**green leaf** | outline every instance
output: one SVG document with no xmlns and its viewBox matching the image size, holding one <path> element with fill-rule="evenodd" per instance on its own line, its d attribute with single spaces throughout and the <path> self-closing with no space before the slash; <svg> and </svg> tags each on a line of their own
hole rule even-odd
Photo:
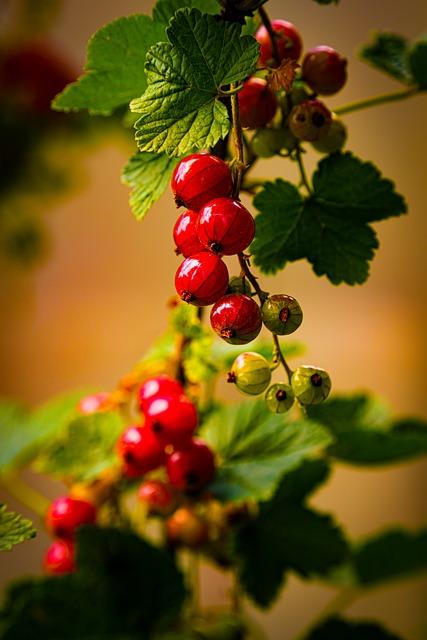
<svg viewBox="0 0 427 640">
<path fill-rule="evenodd" d="M 263 607 L 269 606 L 277 595 L 288 570 L 295 571 L 304 577 L 326 573 L 345 559 L 348 551 L 346 543 L 341 532 L 330 517 L 310 509 L 300 502 L 320 483 L 324 481 L 327 475 L 327 467 L 322 461 L 308 462 L 283 478 L 278 490 L 271 501 L 261 504 L 258 517 L 241 528 L 236 534 L 234 548 L 237 557 L 239 577 L 246 593 L 259 605 Z"/>
<path fill-rule="evenodd" d="M 183 8 L 194 8 L 199 9 L 202 13 L 213 14 L 217 14 L 220 8 L 217 0 L 158 0 L 153 10 L 153 19 L 163 23 L 167 25 L 178 9 Z"/>
<path fill-rule="evenodd" d="M 36 531 L 31 521 L 22 517 L 20 514 L 8 511 L 6 505 L 0 503 L 0 551 L 8 551 L 12 549 L 12 547 L 36 536 Z"/>
<path fill-rule="evenodd" d="M 0 472 L 9 470 L 16 465 L 22 466 L 29 463 L 36 455 L 45 442 L 54 435 L 62 430 L 67 423 L 77 414 L 76 404 L 86 394 L 81 391 L 75 391 L 55 397 L 31 413 L 27 412 L 21 407 L 8 401 L 0 402 Z"/>
<path fill-rule="evenodd" d="M 255 263 L 266 273 L 275 272 L 288 262 L 307 257 L 317 275 L 326 275 L 332 283 L 361 284 L 368 278 L 370 262 L 378 245 L 375 231 L 367 224 L 406 213 L 406 205 L 402 197 L 394 191 L 393 182 L 383 178 L 374 165 L 362 161 L 349 153 L 336 153 L 321 160 L 313 177 L 314 194 L 303 203 L 293 186 L 281 180 L 266 184 L 263 191 L 255 197 L 254 204 L 262 213 L 256 217 L 257 233 L 252 248 Z"/>
<path fill-rule="evenodd" d="M 341 618 L 330 618 L 315 629 L 307 636 L 306 640 L 402 640 L 398 636 L 390 632 L 380 625 L 374 622 L 362 622 L 348 621 Z"/>
<path fill-rule="evenodd" d="M 427 90 L 427 34 L 414 44 L 414 45 L 409 52 L 408 57 L 409 66 L 415 83 L 422 89 Z"/>
<path fill-rule="evenodd" d="M 399 419 L 392 419 L 377 400 L 365 394 L 357 394 L 349 396 L 337 396 L 320 405 L 308 407 L 309 416 L 329 429 L 335 437 L 335 441 L 330 450 L 331 455 L 341 460 L 358 465 L 370 465 L 387 464 L 417 457 L 427 453 L 427 421 L 409 418 Z"/>
<path fill-rule="evenodd" d="M 274 273 L 285 266 L 288 260 L 297 259 L 304 256 L 297 249 L 295 253 L 295 248 L 298 243 L 295 237 L 303 212 L 303 201 L 296 187 L 290 183 L 278 178 L 275 182 L 266 182 L 263 189 L 254 199 L 254 205 L 261 213 L 256 218 L 256 236 L 251 248 L 255 263 L 262 268 L 263 273 Z"/>
<path fill-rule="evenodd" d="M 53 108 L 62 111 L 78 111 L 86 108 L 91 114 L 109 115 L 118 107 L 126 104 L 144 91 L 147 85 L 144 70 L 146 54 L 150 47 L 165 37 L 164 25 L 145 15 L 139 14 L 118 18 L 97 31 L 89 41 L 85 69 L 85 73 L 76 81 L 68 86 L 53 101 Z"/>
<path fill-rule="evenodd" d="M 67 576 L 22 581 L 10 586 L 0 617 L 0 633 L 3 640 L 25 640 L 31 628 L 31 640 L 59 640 L 148 640 L 158 623 L 169 620 L 177 614 L 183 603 L 185 593 L 182 577 L 167 554 L 130 533 L 109 528 L 83 527 L 78 535 L 77 573 Z"/>
<path fill-rule="evenodd" d="M 139 153 L 134 154 L 122 171 L 122 182 L 132 189 L 129 201 L 133 214 L 137 220 L 142 220 L 151 207 L 161 196 L 168 185 L 173 171 L 178 161 L 174 159 L 169 158 L 163 154 Z"/>
<path fill-rule="evenodd" d="M 109 467 L 116 461 L 115 446 L 124 426 L 122 418 L 115 412 L 97 413 L 92 415 L 80 416 L 69 423 L 63 433 L 45 448 L 35 462 L 35 467 L 37 471 L 61 478 L 71 478 L 75 481 L 89 481 L 105 469 Z"/>
<path fill-rule="evenodd" d="M 407 84 L 411 84 L 412 80 L 408 65 L 407 57 L 409 48 L 409 43 L 407 39 L 401 35 L 388 32 L 377 32 L 373 34 L 372 41 L 362 47 L 359 53 L 361 59 L 374 67 L 398 80 Z"/>
<path fill-rule="evenodd" d="M 284 474 L 288 473 L 300 465 L 305 459 L 314 457 L 332 442 L 328 433 L 316 423 L 311 421 L 295 422 L 281 415 L 271 413 L 262 399 L 222 408 L 211 415 L 201 430 L 201 435 L 215 450 L 221 461 L 214 481 L 210 488 L 220 500 L 262 500 L 270 498 Z"/>
<path fill-rule="evenodd" d="M 141 98 L 132 101 L 130 110 L 143 114 L 136 124 L 136 140 L 141 151 L 164 152 L 172 156 L 183 155 L 194 149 L 211 147 L 228 133 L 230 125 L 226 106 L 219 99 L 219 89 L 233 82 L 241 81 L 255 70 L 258 54 L 258 45 L 253 37 L 248 36 L 240 37 L 241 27 L 236 24 L 217 20 L 214 16 L 203 14 L 196 10 L 181 9 L 173 17 L 167 30 L 168 43 L 159 43 L 151 48 L 147 56 L 146 69 L 148 86 Z"/>
</svg>

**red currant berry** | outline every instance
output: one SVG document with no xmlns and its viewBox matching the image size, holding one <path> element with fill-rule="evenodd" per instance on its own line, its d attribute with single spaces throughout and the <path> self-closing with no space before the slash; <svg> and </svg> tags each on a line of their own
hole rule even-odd
<svg viewBox="0 0 427 640">
<path fill-rule="evenodd" d="M 182 159 L 175 168 L 172 178 L 171 185 L 177 206 L 185 206 L 189 209 L 197 211 L 207 202 L 216 197 L 227 196 L 231 195 L 233 184 L 231 172 L 227 164 L 218 157 L 208 154 L 192 154 Z"/>
<path fill-rule="evenodd" d="M 147 424 L 155 435 L 164 446 L 171 444 L 177 446 L 187 443 L 191 438 L 194 432 L 197 427 L 198 421 L 197 411 L 195 405 L 185 395 L 175 396 L 158 396 L 152 399 L 147 405 L 145 409 Z"/>
<path fill-rule="evenodd" d="M 197 235 L 197 230 L 196 225 L 198 217 L 198 213 L 194 211 L 186 211 L 180 215 L 175 224 L 173 231 L 173 236 L 176 247 L 175 251 L 177 255 L 181 254 L 185 257 L 189 257 L 195 254 L 205 251 L 205 247 L 201 243 Z"/>
<path fill-rule="evenodd" d="M 94 524 L 96 519 L 96 510 L 93 504 L 86 501 L 72 498 L 68 496 L 62 496 L 53 501 L 49 507 L 46 516 L 46 526 L 51 534 L 61 538 L 72 538 L 79 526 L 86 524 Z"/>
<path fill-rule="evenodd" d="M 81 414 L 86 415 L 90 415 L 96 413 L 100 411 L 107 410 L 111 405 L 110 398 L 110 394 L 107 392 L 101 392 L 99 393 L 90 395 L 82 398 L 78 404 L 78 410 Z"/>
<path fill-rule="evenodd" d="M 239 103 L 241 126 L 251 129 L 257 129 L 266 126 L 273 118 L 277 109 L 277 101 L 275 96 L 268 86 L 266 81 L 260 78 L 251 77 L 245 82 L 243 88 L 238 94 L 238 101 Z"/>
<path fill-rule="evenodd" d="M 168 485 L 158 480 L 147 480 L 138 488 L 138 497 L 140 501 L 146 505 L 149 514 L 154 515 L 169 515 L 173 510 L 175 506 L 175 500 L 174 495 Z"/>
<path fill-rule="evenodd" d="M 212 328 L 217 334 L 227 342 L 231 344 L 245 344 L 255 339 L 258 335 L 262 326 L 262 322 L 260 308 L 252 298 L 248 296 L 240 294 L 230 294 L 221 298 L 212 308 L 210 318 Z"/>
<path fill-rule="evenodd" d="M 289 128 L 295 137 L 301 140 L 312 142 L 320 139 L 328 133 L 332 122 L 332 115 L 323 102 L 316 100 L 307 100 L 292 108 L 288 121 Z"/>
<path fill-rule="evenodd" d="M 65 540 L 57 539 L 48 548 L 44 556 L 43 567 L 45 573 L 52 575 L 57 575 L 70 573 L 74 571 L 75 567 L 75 548 L 73 543 L 69 540 Z"/>
<path fill-rule="evenodd" d="M 276 40 L 278 53 L 280 61 L 286 58 L 294 60 L 298 60 L 300 56 L 302 48 L 302 41 L 299 33 L 293 24 L 284 20 L 278 19 L 271 21 L 272 29 L 277 35 Z M 260 55 L 259 62 L 260 66 L 277 66 L 277 62 L 274 59 L 274 55 L 270 35 L 265 27 L 261 26 L 254 36 L 260 45 Z"/>
<path fill-rule="evenodd" d="M 303 79 L 310 87 L 314 92 L 324 95 L 331 95 L 341 90 L 345 84 L 347 79 L 347 60 L 338 54 L 336 50 L 328 46 L 318 46 L 309 50 L 305 55 L 302 66 L 302 75 Z"/>
<path fill-rule="evenodd" d="M 234 255 L 245 250 L 253 240 L 255 233 L 255 225 L 253 217 L 245 207 L 237 200 L 229 198 L 216 198 L 205 205 L 200 211 L 197 227 L 198 236 L 201 243 L 212 252 L 222 255 Z"/>
<path fill-rule="evenodd" d="M 199 547 L 208 540 L 209 534 L 209 528 L 207 523 L 189 507 L 180 507 L 167 521 L 167 533 L 169 543 L 174 546 L 180 544 L 192 547 Z"/>
<path fill-rule="evenodd" d="M 227 291 L 229 277 L 227 268 L 224 262 L 217 256 L 209 252 L 202 252 L 185 259 L 181 264 L 176 273 L 175 280 L 175 286 L 178 294 L 183 301 L 199 306 L 204 306 L 212 304 L 218 300 Z"/>
<path fill-rule="evenodd" d="M 160 375 L 146 380 L 139 389 L 138 394 L 138 400 L 141 411 L 144 411 L 147 403 L 157 396 L 162 395 L 180 395 L 184 393 L 184 390 L 181 384 L 173 378 L 167 375 Z"/>
<path fill-rule="evenodd" d="M 127 428 L 120 438 L 118 444 L 118 453 L 123 461 L 123 474 L 128 477 L 133 478 L 140 477 L 164 464 L 166 457 L 163 446 L 148 426 L 133 425 Z"/>
<path fill-rule="evenodd" d="M 207 485 L 213 478 L 215 474 L 215 463 L 213 454 L 210 448 L 200 439 L 193 439 L 186 447 L 176 451 L 169 457 L 166 466 L 168 477 L 171 485 L 178 490 L 191 493 L 198 491 Z"/>
</svg>

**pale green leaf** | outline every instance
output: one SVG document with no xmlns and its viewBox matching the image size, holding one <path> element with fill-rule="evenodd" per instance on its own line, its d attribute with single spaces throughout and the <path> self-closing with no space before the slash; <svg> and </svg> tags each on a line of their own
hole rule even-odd
<svg viewBox="0 0 427 640">
<path fill-rule="evenodd" d="M 18 513 L 7 511 L 6 505 L 0 503 L 0 551 L 8 551 L 12 549 L 12 547 L 27 540 L 35 537 L 36 533 L 33 524 L 30 520 L 24 518 Z"/>
</svg>

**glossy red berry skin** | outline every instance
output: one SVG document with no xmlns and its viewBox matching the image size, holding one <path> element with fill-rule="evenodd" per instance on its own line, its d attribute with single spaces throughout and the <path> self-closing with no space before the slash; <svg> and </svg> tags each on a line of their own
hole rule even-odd
<svg viewBox="0 0 427 640">
<path fill-rule="evenodd" d="M 199 491 L 212 481 L 216 470 L 214 456 L 210 448 L 201 439 L 194 439 L 184 448 L 177 450 L 169 457 L 166 465 L 166 469 L 171 486 L 183 492 L 192 493 Z"/>
<path fill-rule="evenodd" d="M 243 251 L 249 246 L 255 236 L 255 223 L 251 214 L 238 200 L 230 198 L 216 198 L 205 205 L 200 211 L 197 226 L 197 232 L 200 241 L 205 248 L 219 255 L 234 255 Z"/>
<path fill-rule="evenodd" d="M 249 296 L 241 294 L 230 294 L 221 298 L 212 308 L 210 316 L 211 325 L 213 329 L 222 339 L 231 344 L 245 344 L 255 339 L 261 330 L 262 325 L 262 321 L 260 309 L 256 302 Z"/>
<path fill-rule="evenodd" d="M 206 306 L 212 304 L 218 300 L 227 291 L 229 277 L 227 268 L 224 262 L 215 254 L 208 252 L 201 252 L 184 260 L 179 267 L 176 273 L 175 280 L 175 285 L 177 293 L 182 300 L 197 306 Z"/>
<path fill-rule="evenodd" d="M 175 224 L 173 231 L 173 236 L 176 247 L 176 255 L 182 254 L 185 257 L 189 257 L 195 254 L 205 251 L 205 247 L 201 243 L 197 234 L 197 228 L 198 212 L 188 210 L 179 216 Z"/>
<path fill-rule="evenodd" d="M 303 79 L 315 93 L 326 95 L 331 95 L 336 93 L 342 89 L 346 82 L 347 78 L 347 60 L 338 54 L 336 50 L 328 46 L 321 45 L 310 49 L 305 55 L 302 66 L 302 75 Z"/>
<path fill-rule="evenodd" d="M 276 41 L 280 61 L 286 58 L 294 60 L 298 60 L 302 50 L 302 41 L 299 33 L 293 24 L 284 20 L 277 19 L 271 21 L 272 28 L 277 35 Z M 260 45 L 260 51 L 259 66 L 277 66 L 274 57 L 271 40 L 267 30 L 264 26 L 261 26 L 254 36 Z"/>
<path fill-rule="evenodd" d="M 145 413 L 147 424 L 158 439 L 165 446 L 169 445 L 178 446 L 183 445 L 188 443 L 197 427 L 198 423 L 198 417 L 195 405 L 185 395 L 175 396 L 158 396 L 149 402 L 145 409 Z"/>
<path fill-rule="evenodd" d="M 144 382 L 138 391 L 138 400 L 141 411 L 143 411 L 149 402 L 157 396 L 162 395 L 180 395 L 184 393 L 184 390 L 181 384 L 176 380 L 170 376 L 166 375 L 160 375 L 149 379 Z"/>
<path fill-rule="evenodd" d="M 123 463 L 123 474 L 127 477 L 132 478 L 136 478 L 140 477 L 164 464 L 166 460 L 166 455 L 164 451 L 164 447 L 148 426 L 132 425 L 127 428 L 120 438 L 117 447 L 119 455 Z"/>
<path fill-rule="evenodd" d="M 96 520 L 96 510 L 94 505 L 84 500 L 75 499 L 69 496 L 63 496 L 54 500 L 49 507 L 46 516 L 46 527 L 51 534 L 60 538 L 65 538 L 72 539 L 79 526 L 89 524 L 94 524 Z"/>
<path fill-rule="evenodd" d="M 138 488 L 138 498 L 147 508 L 148 513 L 152 515 L 169 515 L 173 510 L 175 506 L 175 497 L 168 485 L 158 480 L 147 480 Z"/>
<path fill-rule="evenodd" d="M 243 88 L 238 94 L 238 100 L 239 104 L 241 125 L 246 128 L 253 129 L 264 127 L 273 119 L 277 109 L 277 101 L 275 95 L 269 88 L 266 81 L 260 78 L 251 77 L 245 82 Z"/>
<path fill-rule="evenodd" d="M 231 172 L 227 164 L 219 158 L 210 154 L 199 154 L 190 155 L 182 159 L 175 168 L 171 181 L 171 185 L 177 206 L 184 206 L 193 211 L 197 211 L 207 202 L 216 197 L 227 196 L 231 195 L 233 185 Z"/>
<path fill-rule="evenodd" d="M 58 540 L 53 541 L 46 551 L 43 562 L 43 566 L 44 572 L 50 575 L 61 575 L 73 572 L 75 568 L 75 548 L 73 542 L 69 540 L 58 539 Z"/>
</svg>

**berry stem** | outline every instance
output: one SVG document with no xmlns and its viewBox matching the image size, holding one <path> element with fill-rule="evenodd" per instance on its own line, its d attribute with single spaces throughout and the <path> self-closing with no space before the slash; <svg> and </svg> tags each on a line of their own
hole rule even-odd
<svg viewBox="0 0 427 640">
<path fill-rule="evenodd" d="M 243 176 L 245 168 L 244 155 L 244 148 L 243 135 L 240 117 L 240 113 L 237 93 L 232 93 L 231 98 L 232 124 L 234 145 L 236 150 L 235 161 L 235 172 L 233 192 L 233 197 L 238 198 L 240 191 Z M 230 92 L 236 88 L 236 83 L 232 83 L 230 86 Z"/>
<path fill-rule="evenodd" d="M 44 517 L 49 506 L 50 502 L 46 497 L 38 492 L 25 482 L 20 475 L 14 473 L 14 474 L 1 475 L 0 483 L 1 485 L 11 497 L 17 500 L 23 505 L 38 515 Z"/>
<path fill-rule="evenodd" d="M 298 145 L 295 152 L 295 159 L 298 165 L 299 170 L 301 178 L 301 183 L 306 189 L 310 196 L 313 192 L 313 191 L 309 182 L 305 169 L 304 163 L 302 157 L 302 151 L 300 146 Z"/>
<path fill-rule="evenodd" d="M 288 377 L 289 383 L 291 383 L 293 372 L 289 366 L 281 350 L 280 343 L 277 335 L 272 333 L 273 339 L 274 349 L 274 353 L 273 357 L 282 365 L 285 370 Z"/>
<path fill-rule="evenodd" d="M 333 110 L 336 115 L 343 115 L 364 109 L 379 105 L 406 99 L 420 93 L 420 89 L 417 87 L 411 87 L 411 88 L 389 93 L 383 94 L 369 98 L 353 102 Z"/>
<path fill-rule="evenodd" d="M 257 279 L 251 271 L 249 267 L 249 258 L 244 253 L 240 253 L 238 256 L 239 261 L 243 275 L 246 277 L 253 287 L 260 301 L 261 306 L 265 300 L 267 296 L 266 292 L 263 291 L 259 285 Z"/>
<path fill-rule="evenodd" d="M 263 24 L 267 31 L 271 40 L 273 57 L 275 62 L 276 66 L 280 66 L 280 58 L 278 49 L 277 44 L 276 35 L 271 24 L 270 18 L 262 5 L 258 10 L 259 15 Z"/>
</svg>

